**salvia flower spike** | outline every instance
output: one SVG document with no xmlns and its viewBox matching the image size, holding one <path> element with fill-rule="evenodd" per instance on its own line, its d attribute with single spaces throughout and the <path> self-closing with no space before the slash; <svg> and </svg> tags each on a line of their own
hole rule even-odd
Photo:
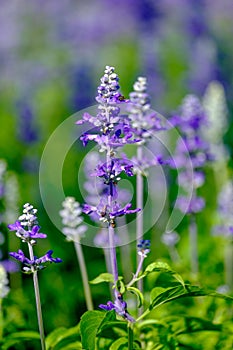
<svg viewBox="0 0 233 350">
<path fill-rule="evenodd" d="M 12 257 L 22 263 L 23 263 L 23 267 L 22 271 L 33 275 L 33 279 L 37 311 L 38 323 L 40 333 L 41 345 L 42 350 L 45 350 L 45 339 L 41 305 L 39 287 L 37 272 L 40 270 L 45 268 L 48 264 L 53 263 L 59 263 L 63 261 L 59 258 L 53 258 L 52 255 L 53 251 L 49 250 L 45 255 L 39 258 L 34 256 L 33 247 L 37 243 L 37 239 L 43 239 L 47 237 L 46 234 L 39 232 L 40 228 L 38 225 L 37 214 L 37 210 L 31 204 L 27 203 L 23 206 L 23 213 L 14 224 L 7 225 L 10 231 L 15 231 L 16 236 L 21 239 L 22 243 L 27 243 L 29 252 L 29 258 L 25 256 L 24 252 L 22 250 L 18 250 L 18 252 L 13 252 L 9 253 Z"/>
</svg>

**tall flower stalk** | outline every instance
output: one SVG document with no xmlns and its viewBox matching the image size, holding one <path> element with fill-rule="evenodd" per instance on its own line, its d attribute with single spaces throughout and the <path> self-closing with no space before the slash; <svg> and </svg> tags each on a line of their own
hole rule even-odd
<svg viewBox="0 0 233 350">
<path fill-rule="evenodd" d="M 52 255 L 53 251 L 49 250 L 43 257 L 38 258 L 34 255 L 33 248 L 36 244 L 38 239 L 43 239 L 47 237 L 47 235 L 39 232 L 40 228 L 37 221 L 37 209 L 33 208 L 34 207 L 27 202 L 23 207 L 23 213 L 14 224 L 7 225 L 10 231 L 15 231 L 17 237 L 21 239 L 22 242 L 27 244 L 29 252 L 29 259 L 25 256 L 23 251 L 19 249 L 18 252 L 13 252 L 9 253 L 11 256 L 22 263 L 23 263 L 23 267 L 22 272 L 33 275 L 33 280 L 36 303 L 37 314 L 39 330 L 40 334 L 41 345 L 41 349 L 45 350 L 45 339 L 41 305 L 39 287 L 38 278 L 37 274 L 39 270 L 44 269 L 48 263 L 60 263 L 62 260 L 59 258 L 53 258 Z"/>
<path fill-rule="evenodd" d="M 119 289 L 118 282 L 118 269 L 115 236 L 115 230 L 117 223 L 117 218 L 129 214 L 138 212 L 141 209 L 131 209 L 131 204 L 129 203 L 122 207 L 118 200 L 118 194 L 117 185 L 121 178 L 120 174 L 123 172 L 129 176 L 133 176 L 133 164 L 126 158 L 121 158 L 117 157 L 117 148 L 122 147 L 126 144 L 136 142 L 133 136 L 127 117 L 120 114 L 120 104 L 125 101 L 123 97 L 119 92 L 119 79 L 115 71 L 114 67 L 106 66 L 98 91 L 96 99 L 98 103 L 98 112 L 95 118 L 86 112 L 81 120 L 76 123 L 80 124 L 87 122 L 94 126 L 91 133 L 86 133 L 80 137 L 85 147 L 88 141 L 95 141 L 99 146 L 99 151 L 105 153 L 105 161 L 98 164 L 93 175 L 102 178 L 106 189 L 105 194 L 102 195 L 98 204 L 94 205 L 86 204 L 83 205 L 83 212 L 89 215 L 95 216 L 105 225 L 108 230 L 109 252 L 111 271 L 113 276 L 114 303 L 110 302 L 117 313 L 126 318 L 130 322 L 134 320 L 127 312 L 127 306 Z"/>
<path fill-rule="evenodd" d="M 60 216 L 61 216 L 64 227 L 62 231 L 66 237 L 68 241 L 73 241 L 75 247 L 76 253 L 80 268 L 83 285 L 86 304 L 88 310 L 93 310 L 93 305 L 91 293 L 89 284 L 88 279 L 88 275 L 83 252 L 82 247 L 80 241 L 87 229 L 87 226 L 82 224 L 83 220 L 81 216 L 82 210 L 79 203 L 72 197 L 68 197 L 62 202 L 63 208 L 60 212 Z"/>
</svg>

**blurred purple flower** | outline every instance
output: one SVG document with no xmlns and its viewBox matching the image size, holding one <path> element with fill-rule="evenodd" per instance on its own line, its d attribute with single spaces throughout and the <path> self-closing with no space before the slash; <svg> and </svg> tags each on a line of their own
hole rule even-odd
<svg viewBox="0 0 233 350">
<path fill-rule="evenodd" d="M 190 199 L 188 197 L 184 196 L 179 196 L 176 201 L 176 207 L 179 208 L 180 211 L 186 214 L 189 214 L 201 212 L 205 206 L 205 201 L 202 197 L 194 196 Z"/>
<path fill-rule="evenodd" d="M 19 102 L 17 108 L 18 106 L 19 115 L 19 119 L 18 124 L 19 122 L 18 131 L 18 138 L 22 141 L 27 144 L 31 144 L 37 142 L 39 137 L 38 132 L 38 128 L 35 124 L 35 117 L 31 107 L 30 107 L 28 103 L 24 102 Z"/>
</svg>

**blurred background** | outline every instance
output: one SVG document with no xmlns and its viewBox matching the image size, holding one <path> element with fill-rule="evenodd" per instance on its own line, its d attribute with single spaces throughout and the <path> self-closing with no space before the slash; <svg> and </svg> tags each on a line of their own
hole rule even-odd
<svg viewBox="0 0 233 350">
<path fill-rule="evenodd" d="M 0 24 L 0 158 L 6 161 L 7 175 L 14 183 L 8 187 L 13 190 L 11 205 L 12 209 L 11 215 L 2 216 L 2 231 L 5 237 L 2 246 L 2 260 L 7 258 L 8 250 L 18 250 L 19 242 L 12 233 L 6 233 L 6 226 L 17 210 L 19 214 L 23 204 L 29 202 L 38 208 L 38 216 L 42 231 L 48 235 L 48 239 L 37 247 L 38 256 L 48 249 L 54 249 L 54 255 L 62 258 L 64 263 L 45 270 L 40 276 L 42 303 L 45 308 L 45 328 L 48 333 L 57 326 L 71 326 L 77 323 L 85 308 L 80 275 L 72 243 L 67 243 L 64 237 L 48 218 L 40 197 L 38 174 L 41 155 L 50 136 L 57 126 L 75 112 L 95 104 L 96 90 L 106 64 L 114 66 L 120 77 L 121 92 L 127 97 L 138 75 L 147 76 L 152 107 L 163 115 L 169 117 L 178 107 L 186 94 L 195 94 L 202 99 L 210 82 L 218 81 L 224 89 L 227 107 L 228 128 L 224 135 L 224 144 L 228 151 L 227 167 L 231 173 L 233 149 L 233 68 L 233 41 L 233 2 L 229 0 L 216 1 L 206 0 L 120 0 L 116 1 L 38 0 L 1 0 Z M 36 318 L 31 316 L 34 312 L 34 299 L 31 277 L 17 272 L 10 275 L 11 291 L 6 301 L 7 309 L 7 332 L 25 328 L 36 329 Z M 82 201 L 76 179 L 72 174 L 76 174 L 79 165 L 86 152 L 77 141 L 67 156 L 63 173 L 64 192 Z M 224 283 L 221 274 L 222 264 L 219 256 L 207 253 L 207 248 L 203 246 L 201 259 L 210 259 L 209 265 L 202 269 L 203 274 L 214 276 L 207 284 L 214 288 Z M 90 279 L 95 278 L 97 274 L 105 271 L 103 253 L 97 248 L 83 247 L 87 256 Z M 210 209 L 215 207 L 216 195 L 210 169 L 211 188 L 203 191 L 211 204 L 209 208 L 200 219 L 200 226 L 203 230 L 209 219 Z M 93 286 L 95 306 L 108 300 L 108 286 Z M 165 248 L 156 237 L 154 258 L 170 258 Z M 186 256 L 185 239 L 181 248 Z M 4 202 L 1 209 L 4 213 Z M 181 228 L 185 229 L 185 222 Z"/>
</svg>

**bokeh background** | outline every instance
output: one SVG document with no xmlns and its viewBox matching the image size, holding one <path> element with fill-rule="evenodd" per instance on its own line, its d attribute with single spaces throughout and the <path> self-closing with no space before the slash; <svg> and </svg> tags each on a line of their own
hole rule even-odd
<svg viewBox="0 0 233 350">
<path fill-rule="evenodd" d="M 0 24 L 0 158 L 6 161 L 9 174 L 15 173 L 18 183 L 15 207 L 19 210 L 26 201 L 38 208 L 39 221 L 43 232 L 47 233 L 48 239 L 37 247 L 38 256 L 51 247 L 64 263 L 58 266 L 52 266 L 40 274 L 41 293 L 46 333 L 58 326 L 71 326 L 77 323 L 85 308 L 80 275 L 72 243 L 66 243 L 65 238 L 49 219 L 41 201 L 39 185 L 39 167 L 41 155 L 52 132 L 67 118 L 74 113 L 95 104 L 96 90 L 105 65 L 114 65 L 119 76 L 122 93 L 127 97 L 137 76 L 142 75 L 147 77 L 152 107 L 163 115 L 169 117 L 177 108 L 186 94 L 192 93 L 202 99 L 209 82 L 216 80 L 222 84 L 225 92 L 227 107 L 228 128 L 224 136 L 224 143 L 228 151 L 227 167 L 232 173 L 233 137 L 233 91 L 232 86 L 233 38 L 233 4 L 231 0 L 214 1 L 208 0 L 120 0 L 116 1 L 34 0 L 1 0 Z M 5 302 L 6 306 L 7 331 L 11 332 L 17 329 L 37 329 L 36 318 L 34 314 L 34 298 L 31 277 L 17 272 L 10 275 L 11 292 Z M 214 250 L 220 241 L 210 241 L 205 238 L 201 242 L 201 261 L 208 261 L 202 269 L 204 282 L 214 288 L 223 283 L 221 253 Z M 86 152 L 77 140 L 66 157 L 63 174 L 64 192 L 82 201 L 76 175 L 80 163 Z M 209 183 L 203 190 L 209 204 L 208 209 L 200 216 L 199 225 L 202 237 L 209 237 L 209 216 L 214 214 L 216 203 L 216 191 L 211 169 L 207 169 Z M 105 270 L 102 250 L 95 248 L 83 247 L 87 257 L 90 280 Z M 2 248 L 2 259 L 7 259 L 8 250 L 18 250 L 19 241 L 3 227 L 10 222 L 4 222 L 1 226 L 6 238 Z M 161 243 L 159 237 L 162 232 L 161 226 L 152 238 L 154 249 L 153 258 L 170 259 L 167 250 Z M 105 285 L 93 286 L 95 306 L 107 300 L 109 291 Z M 184 239 L 180 246 L 180 254 L 186 259 L 188 242 Z M 185 221 L 180 227 L 180 233 L 186 230 Z"/>
</svg>

